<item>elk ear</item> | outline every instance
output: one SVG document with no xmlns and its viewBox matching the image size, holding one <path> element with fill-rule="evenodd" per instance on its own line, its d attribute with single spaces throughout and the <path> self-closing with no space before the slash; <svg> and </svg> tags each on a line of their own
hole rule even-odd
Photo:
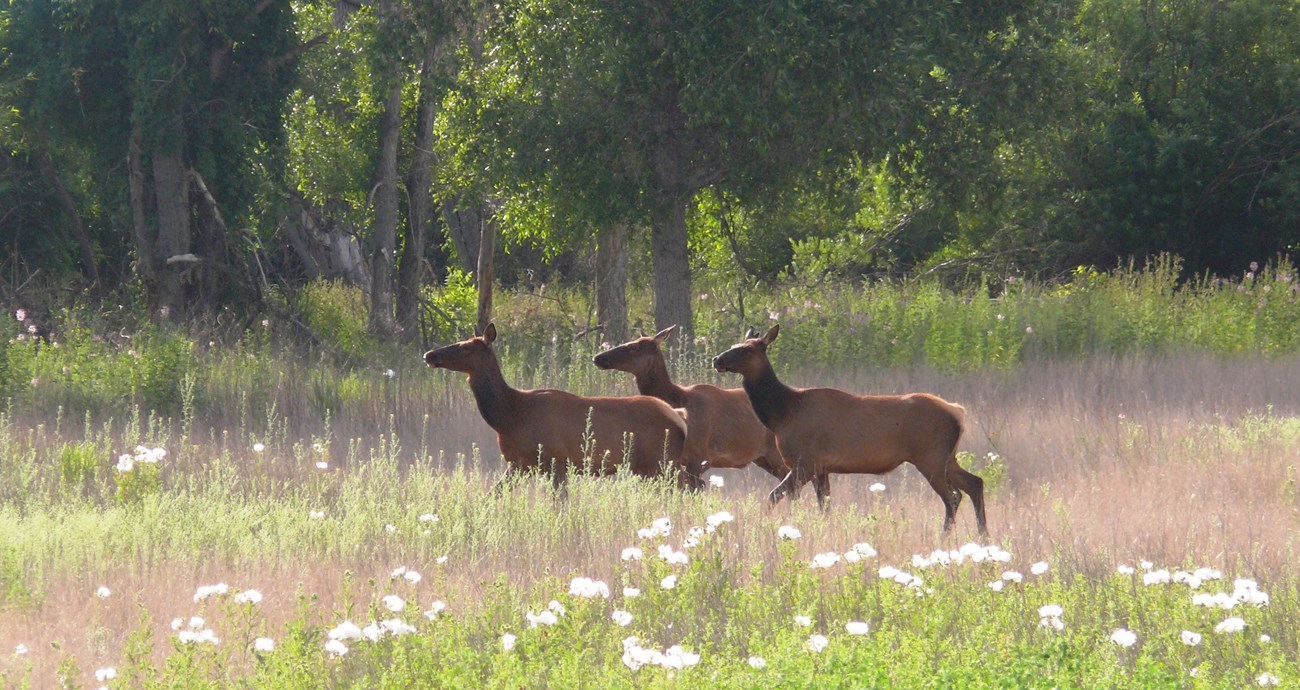
<svg viewBox="0 0 1300 690">
<path fill-rule="evenodd" d="M 662 330 L 654 336 L 654 341 L 658 344 L 662 344 L 668 337 L 674 333 L 677 328 L 676 323 Z"/>
<path fill-rule="evenodd" d="M 744 334 L 743 340 L 749 340 L 757 337 L 756 331 L 751 327 L 746 330 L 745 336 Z"/>
<path fill-rule="evenodd" d="M 766 346 L 770 346 L 773 341 L 777 338 L 779 331 L 779 324 L 775 324 L 762 336 L 761 341 Z"/>
<path fill-rule="evenodd" d="M 482 337 L 489 343 L 494 342 L 497 336 L 497 332 L 494 323 L 489 323 L 484 330 Z"/>
</svg>

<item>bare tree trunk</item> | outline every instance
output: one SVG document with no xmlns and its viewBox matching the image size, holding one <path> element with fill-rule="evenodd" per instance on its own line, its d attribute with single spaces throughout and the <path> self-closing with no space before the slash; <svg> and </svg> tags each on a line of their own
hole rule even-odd
<svg viewBox="0 0 1300 690">
<path fill-rule="evenodd" d="M 481 334 L 492 320 L 493 284 L 493 258 L 497 232 L 495 222 L 489 221 L 481 223 L 482 228 L 476 275 L 476 283 L 478 290 L 478 300 L 476 324 L 476 333 Z"/>
<path fill-rule="evenodd" d="M 401 119 L 401 88 L 400 82 L 391 87 L 386 101 L 379 132 L 380 154 L 375 176 L 374 199 L 375 220 L 372 235 L 371 292 L 369 325 L 372 333 L 378 335 L 392 335 L 396 330 L 394 319 L 394 267 L 399 195 L 397 161 Z"/>
<path fill-rule="evenodd" d="M 138 259 L 138 269 L 146 283 L 151 285 L 156 282 L 157 269 L 154 264 L 153 241 L 150 233 L 146 208 L 144 173 L 141 148 L 143 133 L 141 124 L 137 121 L 133 123 L 129 141 L 127 161 L 129 194 L 133 239 Z"/>
<path fill-rule="evenodd" d="M 190 264 L 177 258 L 190 254 L 192 240 L 189 180 L 181 149 L 178 145 L 174 150 L 153 152 L 153 171 L 158 223 L 158 234 L 154 249 L 158 270 L 157 299 L 164 318 L 179 319 L 183 317 L 186 305 L 184 293 L 184 275 L 190 268 Z"/>
<path fill-rule="evenodd" d="M 429 38 L 420 71 L 420 89 L 413 157 L 407 185 L 409 204 L 401 261 L 399 265 L 396 310 L 398 327 L 404 330 L 413 330 L 416 324 L 419 290 L 424 281 L 424 255 L 431 230 L 432 212 L 431 177 L 433 162 L 434 125 L 437 91 L 433 83 L 434 71 L 440 55 L 440 43 Z"/>
<path fill-rule="evenodd" d="M 629 231 L 627 224 L 619 222 L 611 224 L 601 229 L 597 237 L 596 260 L 596 303 L 597 319 L 603 328 L 603 339 L 613 345 L 626 341 L 628 333 L 627 305 L 627 242 Z"/>
<path fill-rule="evenodd" d="M 442 204 L 443 218 L 449 235 L 455 247 L 458 261 L 462 270 L 473 275 L 477 270 L 480 243 L 482 234 L 483 216 L 481 206 L 468 206 L 461 203 L 463 199 L 447 200 Z"/>
<path fill-rule="evenodd" d="M 652 254 L 653 258 L 655 321 L 657 330 L 676 324 L 684 336 L 693 331 L 691 295 L 691 280 L 686 223 L 686 206 L 682 199 L 673 197 L 661 198 L 654 211 L 652 234 Z M 688 342 L 690 337 L 684 337 L 683 341 Z"/>
<path fill-rule="evenodd" d="M 86 231 L 76 203 L 71 194 L 59 175 L 47 150 L 42 148 L 35 151 L 35 157 L 41 174 L 51 186 L 67 218 L 68 225 L 77 243 L 86 275 L 96 290 L 100 287 L 100 280 L 94 248 Z"/>
</svg>

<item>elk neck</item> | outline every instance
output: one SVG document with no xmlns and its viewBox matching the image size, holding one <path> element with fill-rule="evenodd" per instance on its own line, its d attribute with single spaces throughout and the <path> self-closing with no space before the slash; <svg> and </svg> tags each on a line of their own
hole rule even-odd
<svg viewBox="0 0 1300 690">
<path fill-rule="evenodd" d="M 685 407 L 687 400 L 682 388 L 673 383 L 662 354 L 652 359 L 650 364 L 645 371 L 635 375 L 635 380 L 640 394 L 655 397 L 674 407 Z"/>
<path fill-rule="evenodd" d="M 779 381 L 770 363 L 765 360 L 763 368 L 757 373 L 743 377 L 743 387 L 747 394 L 756 415 L 766 428 L 773 429 L 787 417 L 793 409 L 797 392 Z"/>
<path fill-rule="evenodd" d="M 489 426 L 501 433 L 508 425 L 519 392 L 508 385 L 502 374 L 496 357 L 492 356 L 481 366 L 469 374 L 469 383 L 480 413 Z"/>
</svg>

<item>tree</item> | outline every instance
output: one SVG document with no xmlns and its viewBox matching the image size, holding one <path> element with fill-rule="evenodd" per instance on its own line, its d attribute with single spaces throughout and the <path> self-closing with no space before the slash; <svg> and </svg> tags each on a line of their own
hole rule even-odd
<svg viewBox="0 0 1300 690">
<path fill-rule="evenodd" d="M 491 60 L 481 66 L 475 86 L 478 119 L 499 144 L 490 150 L 490 170 L 498 187 L 543 201 L 557 225 L 587 230 L 619 223 L 651 229 L 656 325 L 691 327 L 691 273 L 686 218 L 700 190 L 719 184 L 742 201 L 758 199 L 802 177 L 843 164 L 854 156 L 877 160 L 932 119 L 925 91 L 916 88 L 947 62 L 955 72 L 971 44 L 994 39 L 1023 3 L 1007 2 L 972 5 L 920 1 L 865 4 L 831 4 L 809 0 L 775 6 L 728 0 L 669 2 L 663 1 L 506 2 L 490 34 Z"/>
<path fill-rule="evenodd" d="M 257 186 L 254 159 L 273 164 L 281 133 L 280 109 L 293 77 L 292 63 L 311 43 L 298 43 L 289 2 L 267 0 L 185 3 L 172 0 L 149 0 L 145 2 L 37 2 L 12 4 L 5 38 L 6 74 L 23 76 L 15 98 L 29 142 L 45 140 L 79 145 L 97 170 L 121 169 L 119 162 L 126 161 L 126 174 L 96 184 L 102 202 L 126 212 L 136 257 L 136 270 L 158 312 L 176 317 L 226 301 L 244 299 L 255 288 L 242 264 L 241 250 L 225 220 L 246 218 Z M 58 161 L 40 154 L 48 178 L 59 178 Z"/>
</svg>

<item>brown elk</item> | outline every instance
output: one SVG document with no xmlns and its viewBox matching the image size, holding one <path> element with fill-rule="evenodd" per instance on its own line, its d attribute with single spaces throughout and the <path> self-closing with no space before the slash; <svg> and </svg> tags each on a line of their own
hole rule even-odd
<svg viewBox="0 0 1300 690">
<path fill-rule="evenodd" d="M 776 324 L 761 337 L 749 337 L 712 360 L 717 371 L 739 373 L 743 379 L 743 386 L 760 421 L 775 433 L 779 449 L 793 472 L 774 492 L 793 492 L 806 480 L 829 473 L 856 473 L 885 474 L 907 461 L 915 466 L 940 496 L 945 506 L 944 531 L 952 528 L 963 491 L 971 497 L 980 534 L 987 536 L 982 479 L 959 466 L 954 452 L 963 430 L 965 408 L 929 394 L 919 393 L 897 396 L 861 396 L 830 388 L 793 389 L 779 381 L 766 353 L 780 329 Z M 823 506 L 828 494 L 820 481 L 815 483 L 819 504 Z"/>
<path fill-rule="evenodd" d="M 633 474 L 649 477 L 660 476 L 669 471 L 678 471 L 686 436 L 685 416 L 660 400 L 646 396 L 616 397 L 584 397 L 557 390 L 519 390 L 507 385 L 492 346 L 497 334 L 494 324 L 489 324 L 482 335 L 424 353 L 426 365 L 466 373 L 479 410 L 486 423 L 497 432 L 499 446 L 507 465 L 507 475 L 539 468 L 548 472 L 557 488 L 564 485 L 570 468 L 582 468 L 597 474 L 611 474 L 626 460 Z"/>
<path fill-rule="evenodd" d="M 764 427 L 756 416 L 743 389 L 723 389 L 706 383 L 683 387 L 673 382 L 667 368 L 661 345 L 676 329 L 675 324 L 652 336 L 645 336 L 597 354 L 592 361 L 599 369 L 624 371 L 634 376 L 639 393 L 657 398 L 676 408 L 684 408 L 687 412 L 688 431 L 683 461 L 688 472 L 701 472 L 706 468 L 742 468 L 753 463 L 781 481 L 791 472 L 780 456 L 773 433 Z"/>
</svg>

